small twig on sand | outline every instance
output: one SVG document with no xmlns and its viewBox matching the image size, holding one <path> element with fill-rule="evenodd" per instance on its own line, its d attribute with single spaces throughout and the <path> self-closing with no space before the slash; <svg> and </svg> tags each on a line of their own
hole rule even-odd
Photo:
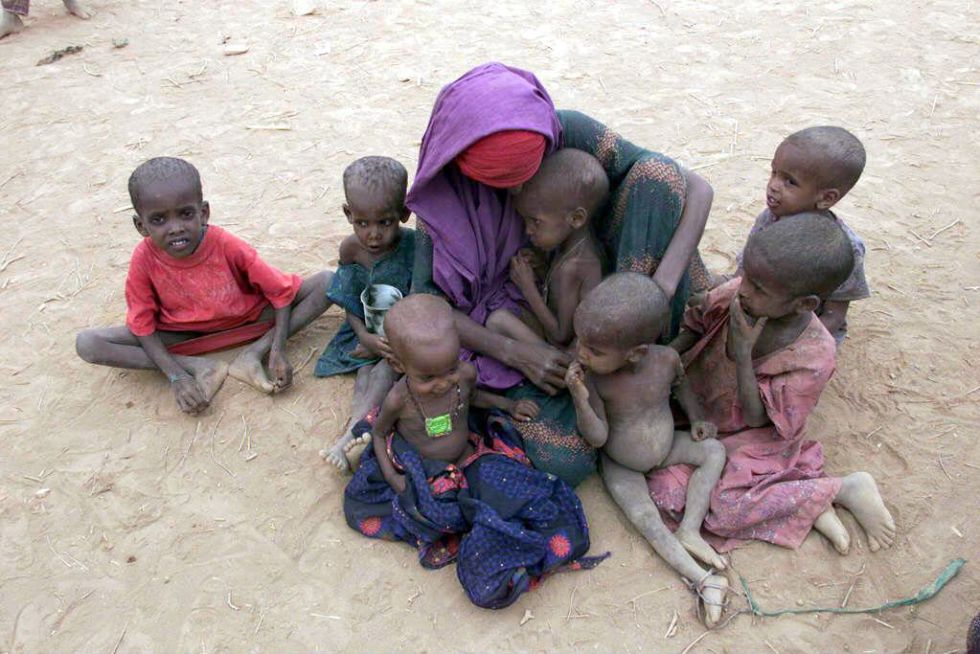
<svg viewBox="0 0 980 654">
<path fill-rule="evenodd" d="M 944 464 L 942 454 L 938 454 L 938 462 L 943 472 L 947 477 L 950 481 L 954 480 L 946 468 Z"/>
<path fill-rule="evenodd" d="M 882 427 L 884 426 L 880 426 L 863 436 L 865 439 L 869 438 L 884 428 Z"/>
<path fill-rule="evenodd" d="M 11 259 L 10 256 L 14 249 L 23 241 L 23 237 L 21 237 L 5 252 L 2 258 L 0 258 L 0 272 L 2 272 L 12 263 L 25 257 L 23 256 L 18 256 Z"/>
<path fill-rule="evenodd" d="M 674 636 L 676 633 L 679 616 L 676 610 L 674 610 L 672 618 L 666 631 L 663 637 L 664 639 L 668 639 Z"/>
<path fill-rule="evenodd" d="M 180 467 L 184 463 L 188 456 L 195 442 L 200 431 L 201 424 L 198 420 L 194 435 L 191 440 L 187 448 L 184 452 L 181 458 L 176 467 Z"/>
<path fill-rule="evenodd" d="M 635 604 L 637 600 L 648 595 L 649 595 L 667 590 L 672 587 L 670 585 L 662 587 L 642 593 L 634 597 L 626 602 L 628 604 Z"/>
<path fill-rule="evenodd" d="M 866 563 L 863 563 L 859 571 L 855 574 L 855 578 L 850 585 L 841 603 L 841 608 L 845 608 L 849 599 L 858 579 L 864 572 L 866 568 Z"/>
<path fill-rule="evenodd" d="M 872 618 L 874 621 L 890 629 L 894 629 L 895 628 L 891 625 L 877 618 Z"/>
<path fill-rule="evenodd" d="M 233 592 L 229 591 L 226 598 L 226 602 L 229 607 L 235 611 L 239 611 L 240 607 L 236 605 L 232 602 L 232 593 Z"/>
<path fill-rule="evenodd" d="M 123 630 L 110 654 L 116 654 L 120 646 L 122 641 L 125 636 L 128 629 L 128 625 L 126 625 Z"/>
<path fill-rule="evenodd" d="M 680 652 L 680 654 L 686 654 L 701 640 L 711 632 L 711 630 L 707 630 L 699 636 Z"/>
<path fill-rule="evenodd" d="M 937 230 L 931 235 L 928 238 L 929 242 L 933 240 L 940 234 L 955 226 L 961 222 L 961 219 L 957 219 L 945 226 Z"/>
<path fill-rule="evenodd" d="M 771 650 L 776 654 L 780 654 L 779 652 L 774 646 L 770 644 L 768 640 L 764 640 L 764 644 Z"/>
<path fill-rule="evenodd" d="M 223 412 L 219 416 L 211 432 L 210 439 L 210 455 L 213 462 L 220 467 L 232 477 L 234 478 L 236 475 L 216 458 L 214 449 L 215 433 L 225 413 Z"/>
<path fill-rule="evenodd" d="M 294 370 L 294 375 L 299 372 L 303 370 L 313 357 L 317 350 L 317 347 L 312 347 L 309 353 L 302 363 Z"/>
<path fill-rule="evenodd" d="M 242 452 L 245 446 L 248 436 L 248 428 L 247 423 L 243 414 L 240 416 L 243 424 L 243 432 L 240 444 L 237 452 Z"/>
<path fill-rule="evenodd" d="M 661 5 L 655 0 L 650 0 L 653 5 L 657 7 L 663 17 L 666 18 L 666 14 L 665 11 Z"/>
</svg>

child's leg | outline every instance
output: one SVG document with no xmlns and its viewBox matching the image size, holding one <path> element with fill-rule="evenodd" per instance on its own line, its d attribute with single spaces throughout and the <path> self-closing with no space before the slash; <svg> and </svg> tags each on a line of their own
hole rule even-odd
<svg viewBox="0 0 980 654">
<path fill-rule="evenodd" d="M 676 431 L 671 450 L 660 467 L 683 463 L 697 466 L 688 483 L 684 515 L 681 523 L 674 535 L 684 548 L 693 556 L 716 569 L 724 569 L 726 565 L 724 560 L 701 536 L 700 529 L 708 510 L 711 493 L 720 478 L 726 459 L 725 446 L 714 438 L 698 442 L 692 440 L 688 432 Z"/>
<path fill-rule="evenodd" d="M 288 332 L 290 336 L 301 330 L 327 310 L 331 303 L 326 296 L 332 277 L 332 271 L 323 271 L 304 280 L 292 305 Z M 231 364 L 228 374 L 269 394 L 273 391 L 273 386 L 261 363 L 271 348 L 273 340 L 273 331 L 270 330 L 262 337 L 245 348 Z"/>
<path fill-rule="evenodd" d="M 146 354 L 137 338 L 124 326 L 83 330 L 76 336 L 76 352 L 84 360 L 92 364 L 131 369 L 157 370 L 157 366 Z M 202 357 L 174 356 L 175 360 L 197 381 L 208 400 L 212 398 L 223 382 L 228 371 L 228 364 Z M 167 345 L 183 341 L 193 337 L 194 333 L 158 332 L 162 341 Z"/>
<path fill-rule="evenodd" d="M 521 342 L 535 344 L 541 344 L 546 342 L 544 338 L 520 318 L 506 309 L 498 309 L 490 314 L 487 319 L 485 325 L 489 330 Z"/>
<path fill-rule="evenodd" d="M 382 360 L 376 364 L 362 367 L 358 369 L 350 417 L 344 428 L 344 431 L 331 448 L 323 453 L 325 458 L 341 470 L 353 469 L 353 463 L 348 459 L 359 457 L 359 453 L 351 452 L 353 436 L 352 430 L 355 424 L 364 418 L 371 409 L 380 405 L 395 381 L 395 374 L 386 361 Z M 371 441 L 368 434 L 364 441 L 365 445 Z"/>
<path fill-rule="evenodd" d="M 0 18 L 0 39 L 10 34 L 20 32 L 24 27 L 21 17 L 12 11 L 2 10 Z"/>
<path fill-rule="evenodd" d="M 842 485 L 833 502 L 849 510 L 867 534 L 869 548 L 873 551 L 890 547 L 894 542 L 896 535 L 896 527 L 893 519 L 883 501 L 873 477 L 868 472 L 854 472 L 842 478 Z"/>
<path fill-rule="evenodd" d="M 91 17 L 90 13 L 80 6 L 77 0 L 63 0 L 64 6 L 69 13 L 83 19 L 87 19 Z"/>
<path fill-rule="evenodd" d="M 641 533 L 664 560 L 690 582 L 697 585 L 699 594 L 705 602 L 705 624 L 710 627 L 720 620 L 728 583 L 725 577 L 712 575 L 695 561 L 663 523 L 658 509 L 650 496 L 645 476 L 618 464 L 602 453 L 601 460 L 601 473 L 609 493 L 631 522 Z"/>
</svg>

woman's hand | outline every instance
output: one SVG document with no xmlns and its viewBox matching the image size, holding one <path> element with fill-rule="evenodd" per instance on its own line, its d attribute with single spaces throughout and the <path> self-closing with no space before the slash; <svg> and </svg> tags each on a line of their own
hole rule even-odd
<svg viewBox="0 0 980 654">
<path fill-rule="evenodd" d="M 550 395 L 554 395 L 561 389 L 565 387 L 565 375 L 572 358 L 568 353 L 545 344 L 534 344 L 515 342 L 512 366 L 518 369 L 527 379 Z"/>
</svg>

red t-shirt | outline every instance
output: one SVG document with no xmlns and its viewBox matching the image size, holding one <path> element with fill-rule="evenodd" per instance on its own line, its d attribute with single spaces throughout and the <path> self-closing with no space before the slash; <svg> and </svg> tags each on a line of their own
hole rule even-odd
<svg viewBox="0 0 980 654">
<path fill-rule="evenodd" d="M 215 332 L 233 328 L 257 320 L 264 308 L 270 304 L 277 309 L 289 305 L 294 299 L 302 282 L 298 275 L 284 273 L 264 262 L 253 247 L 217 226 L 209 226 L 196 251 L 187 258 L 177 259 L 158 249 L 148 237 L 138 244 L 133 253 L 126 282 L 127 326 L 135 336 L 147 336 L 158 330 L 175 331 Z"/>
</svg>

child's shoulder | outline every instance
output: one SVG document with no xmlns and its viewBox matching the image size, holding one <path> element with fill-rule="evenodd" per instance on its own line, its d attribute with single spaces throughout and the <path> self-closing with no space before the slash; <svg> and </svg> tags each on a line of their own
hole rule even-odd
<svg viewBox="0 0 980 654">
<path fill-rule="evenodd" d="M 349 235 L 343 239 L 339 247 L 339 251 L 338 256 L 340 265 L 349 265 L 354 263 L 358 263 L 358 259 L 363 252 L 363 247 L 356 235 Z"/>
</svg>

